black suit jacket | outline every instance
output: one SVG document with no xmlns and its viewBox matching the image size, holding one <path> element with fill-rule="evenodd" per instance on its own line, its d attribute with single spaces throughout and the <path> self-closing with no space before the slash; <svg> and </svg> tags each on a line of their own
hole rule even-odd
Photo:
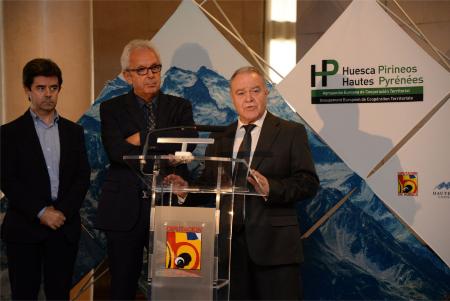
<svg viewBox="0 0 450 301">
<path fill-rule="evenodd" d="M 110 161 L 110 165 L 103 185 L 98 207 L 96 227 L 103 230 L 116 231 L 128 231 L 135 225 L 140 213 L 142 184 L 136 173 L 123 159 L 123 155 L 138 155 L 142 154 L 143 135 L 141 135 L 141 146 L 136 146 L 126 142 L 126 138 L 137 132 L 145 132 L 146 126 L 142 110 L 139 106 L 132 91 L 130 93 L 109 100 L 101 104 L 100 109 L 102 141 Z M 157 129 L 194 124 L 191 103 L 185 99 L 160 93 L 158 97 L 158 103 L 155 115 Z M 157 154 L 171 153 L 182 148 L 180 145 L 161 147 Z M 176 136 L 180 134 L 172 132 L 163 134 L 167 136 Z M 192 137 L 192 133 L 187 135 Z M 154 139 L 150 142 L 154 144 Z"/>
<path fill-rule="evenodd" d="M 28 110 L 19 118 L 1 127 L 1 188 L 8 200 L 8 208 L 2 226 L 1 234 L 3 240 L 10 242 L 37 242 L 46 238 L 52 229 L 41 224 L 37 216 L 38 212 L 46 206 L 52 205 L 57 209 L 63 212 L 66 218 L 65 224 L 58 231 L 63 231 L 69 240 L 75 242 L 79 240 L 81 227 L 79 211 L 81 204 L 84 199 L 90 183 L 90 168 L 85 147 L 84 135 L 82 127 L 60 116 L 58 124 L 60 147 L 59 186 L 57 201 L 51 201 L 51 194 L 50 181 L 45 160 L 31 114 Z"/>
<path fill-rule="evenodd" d="M 300 201 L 314 196 L 319 186 L 319 181 L 317 176 L 309 147 L 305 127 L 300 124 L 283 120 L 267 112 L 251 164 L 251 168 L 257 170 L 268 179 L 270 187 L 269 195 L 266 202 L 262 197 L 246 196 L 246 209 L 245 230 L 249 253 L 255 263 L 261 265 L 276 265 L 297 263 L 303 260 L 299 227 L 295 204 Z M 215 143 L 207 148 L 205 156 L 231 157 L 233 153 L 233 147 L 235 135 L 237 128 L 237 121 L 229 126 L 225 132 L 213 135 Z M 215 178 L 215 175 L 206 175 L 207 178 Z M 205 166 L 205 173 L 208 174 L 208 166 Z M 211 170 L 215 170 L 214 166 Z"/>
</svg>

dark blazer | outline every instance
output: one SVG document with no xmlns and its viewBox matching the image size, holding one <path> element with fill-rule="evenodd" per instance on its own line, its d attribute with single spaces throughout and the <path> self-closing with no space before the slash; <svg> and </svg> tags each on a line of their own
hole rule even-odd
<svg viewBox="0 0 450 301">
<path fill-rule="evenodd" d="M 90 168 L 85 147 L 84 135 L 82 127 L 60 116 L 58 124 L 60 147 L 59 186 L 57 201 L 51 201 L 51 194 L 50 181 L 45 160 L 29 109 L 21 117 L 1 127 L 1 188 L 8 200 L 8 208 L 2 226 L 1 233 L 2 239 L 8 242 L 20 242 L 31 243 L 40 241 L 46 238 L 53 230 L 46 226 L 42 225 L 37 217 L 38 212 L 46 206 L 52 205 L 58 210 L 62 211 L 66 218 L 65 224 L 58 231 L 63 231 L 68 239 L 73 242 L 78 242 L 81 229 L 79 210 L 84 199 L 90 183 Z"/>
<path fill-rule="evenodd" d="M 110 161 L 110 165 L 104 182 L 99 200 L 96 227 L 103 230 L 118 231 L 129 231 L 135 224 L 139 215 L 140 208 L 142 185 L 138 176 L 123 159 L 123 155 L 138 155 L 142 154 L 143 135 L 141 135 L 141 146 L 135 146 L 126 142 L 126 138 L 137 132 L 145 132 L 146 126 L 142 110 L 139 106 L 132 91 L 129 93 L 103 102 L 100 107 L 102 142 Z M 191 103 L 185 99 L 160 93 L 158 97 L 158 105 L 155 113 L 156 121 L 156 128 L 163 128 L 194 124 Z M 179 145 L 162 148 L 156 153 L 171 153 L 182 148 Z M 169 134 L 165 135 L 174 136 Z"/>
<path fill-rule="evenodd" d="M 319 186 L 319 181 L 315 171 L 314 165 L 309 147 L 305 127 L 300 124 L 283 120 L 267 112 L 251 164 L 251 168 L 257 170 L 269 180 L 270 190 L 267 202 L 262 197 L 246 196 L 246 209 L 245 230 L 249 253 L 253 261 L 259 265 L 278 265 L 296 263 L 303 261 L 300 237 L 300 233 L 295 204 L 304 199 L 314 196 Z M 213 135 L 215 143 L 206 150 L 206 156 L 232 157 L 233 147 L 237 125 L 237 121 L 229 126 L 225 132 Z"/>
</svg>

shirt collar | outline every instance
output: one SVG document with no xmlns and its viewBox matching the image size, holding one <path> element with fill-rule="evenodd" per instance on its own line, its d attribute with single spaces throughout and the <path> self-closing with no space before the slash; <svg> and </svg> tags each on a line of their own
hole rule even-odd
<svg viewBox="0 0 450 301">
<path fill-rule="evenodd" d="M 258 127 L 261 128 L 265 118 L 267 114 L 267 109 L 262 116 L 257 120 L 251 123 L 254 124 L 255 124 L 257 128 Z M 246 124 L 241 122 L 240 118 L 238 118 L 238 129 L 241 129 L 243 125 L 247 125 Z"/>
<path fill-rule="evenodd" d="M 37 121 L 44 122 L 30 107 L 29 111 L 33 119 L 33 120 Z M 53 122 L 52 124 L 56 124 L 59 120 L 59 118 L 60 118 L 58 113 L 55 109 L 54 113 L 54 117 Z"/>
<path fill-rule="evenodd" d="M 136 101 L 137 99 L 138 104 L 141 109 L 144 107 L 147 102 L 142 98 L 136 94 L 135 94 L 133 90 L 133 96 L 134 94 Z M 152 103 L 153 109 L 156 109 L 157 107 L 159 95 L 159 92 L 154 98 L 153 96 L 151 103 Z"/>
</svg>

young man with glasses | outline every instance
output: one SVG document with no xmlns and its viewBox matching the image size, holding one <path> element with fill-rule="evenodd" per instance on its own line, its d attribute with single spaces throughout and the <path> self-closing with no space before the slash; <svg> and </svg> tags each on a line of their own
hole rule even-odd
<svg viewBox="0 0 450 301">
<path fill-rule="evenodd" d="M 148 40 L 133 40 L 126 45 L 121 56 L 122 73 L 127 82 L 132 86 L 132 90 L 127 94 L 108 100 L 101 104 L 100 109 L 102 141 L 110 162 L 110 166 L 103 185 L 98 207 L 96 227 L 105 231 L 107 240 L 107 248 L 111 279 L 111 300 L 131 300 L 135 299 L 138 281 L 142 267 L 144 247 L 148 246 L 149 218 L 149 209 L 150 203 L 142 183 L 135 173 L 126 163 L 123 159 L 123 155 L 138 155 L 142 153 L 148 131 L 170 127 L 194 125 L 191 103 L 185 99 L 160 93 L 161 77 L 161 61 L 158 53 Z M 159 153 L 172 153 L 177 149 L 166 148 Z M 155 144 L 155 139 L 150 139 L 151 144 Z"/>
</svg>

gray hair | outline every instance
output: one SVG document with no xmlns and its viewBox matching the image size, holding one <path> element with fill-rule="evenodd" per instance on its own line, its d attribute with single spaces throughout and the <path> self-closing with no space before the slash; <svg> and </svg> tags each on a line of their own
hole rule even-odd
<svg viewBox="0 0 450 301">
<path fill-rule="evenodd" d="M 125 71 L 129 66 L 130 55 L 133 50 L 138 49 L 148 49 L 152 51 L 156 56 L 159 62 L 161 61 L 160 56 L 158 52 L 151 42 L 148 40 L 140 39 L 137 39 L 130 41 L 124 48 L 120 59 L 122 71 Z"/>
<path fill-rule="evenodd" d="M 251 66 L 245 66 L 236 70 L 233 74 L 230 79 L 230 84 L 236 76 L 243 73 L 255 73 L 259 75 L 262 79 L 264 83 L 265 82 L 265 78 L 263 74 L 260 70 L 255 67 Z"/>
</svg>

